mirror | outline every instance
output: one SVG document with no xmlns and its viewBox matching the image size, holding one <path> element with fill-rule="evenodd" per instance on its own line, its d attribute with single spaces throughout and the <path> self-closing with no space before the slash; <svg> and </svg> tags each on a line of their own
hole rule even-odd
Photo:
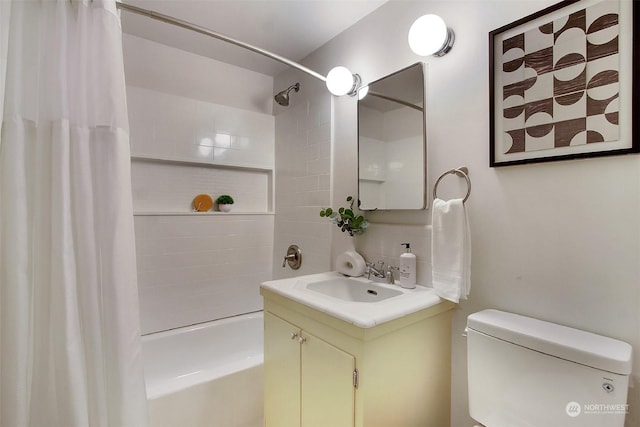
<svg viewBox="0 0 640 427">
<path fill-rule="evenodd" d="M 426 205 L 426 137 L 425 92 L 426 68 L 424 63 L 417 63 L 411 66 L 380 79 L 360 89 L 358 105 L 358 166 L 360 210 L 407 210 L 424 209 Z"/>
</svg>

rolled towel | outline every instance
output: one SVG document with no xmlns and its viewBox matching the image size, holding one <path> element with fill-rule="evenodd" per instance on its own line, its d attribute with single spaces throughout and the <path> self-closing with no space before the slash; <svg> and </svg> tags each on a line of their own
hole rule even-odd
<svg viewBox="0 0 640 427">
<path fill-rule="evenodd" d="M 436 294 L 445 299 L 458 303 L 461 298 L 466 299 L 470 291 L 470 284 L 471 246 L 469 223 L 463 199 L 455 199 L 444 201 L 436 198 L 433 202 L 432 211 L 432 284 Z"/>
</svg>

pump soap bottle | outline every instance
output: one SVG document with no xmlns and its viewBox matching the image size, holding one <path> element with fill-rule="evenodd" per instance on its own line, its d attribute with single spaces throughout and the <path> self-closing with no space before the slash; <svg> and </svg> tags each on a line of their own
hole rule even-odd
<svg viewBox="0 0 640 427">
<path fill-rule="evenodd" d="M 405 253 L 401 254 L 400 259 L 400 283 L 401 287 L 411 289 L 416 287 L 416 257 L 411 251 L 410 247 L 410 243 L 401 243 L 406 249 Z"/>
</svg>

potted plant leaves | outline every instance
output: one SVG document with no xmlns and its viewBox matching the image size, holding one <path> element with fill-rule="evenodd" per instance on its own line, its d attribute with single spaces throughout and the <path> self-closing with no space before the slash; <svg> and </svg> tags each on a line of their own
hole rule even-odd
<svg viewBox="0 0 640 427">
<path fill-rule="evenodd" d="M 234 203 L 234 199 L 229 195 L 220 195 L 216 200 L 216 202 L 220 211 L 224 212 L 228 212 L 231 210 L 232 206 Z"/>
<path fill-rule="evenodd" d="M 352 196 L 347 196 L 346 201 L 349 202 L 349 208 L 341 207 L 336 211 L 331 208 L 325 208 L 320 211 L 320 216 L 329 218 L 331 222 L 335 224 L 342 232 L 346 232 L 351 236 L 362 234 L 368 226 L 369 224 L 365 217 L 354 213 L 353 208 L 354 200 Z"/>
</svg>

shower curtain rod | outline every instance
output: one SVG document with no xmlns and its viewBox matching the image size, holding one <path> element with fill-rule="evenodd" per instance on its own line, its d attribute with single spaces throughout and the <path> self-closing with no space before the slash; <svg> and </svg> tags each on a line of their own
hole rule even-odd
<svg viewBox="0 0 640 427">
<path fill-rule="evenodd" d="M 297 69 L 322 81 L 326 82 L 326 77 L 289 59 L 252 45 L 213 31 L 195 24 L 153 11 L 134 6 L 117 1 L 115 6 L 119 9 L 141 15 L 199 33 L 205 35 L 224 41 L 254 52 L 272 59 Z"/>
</svg>

